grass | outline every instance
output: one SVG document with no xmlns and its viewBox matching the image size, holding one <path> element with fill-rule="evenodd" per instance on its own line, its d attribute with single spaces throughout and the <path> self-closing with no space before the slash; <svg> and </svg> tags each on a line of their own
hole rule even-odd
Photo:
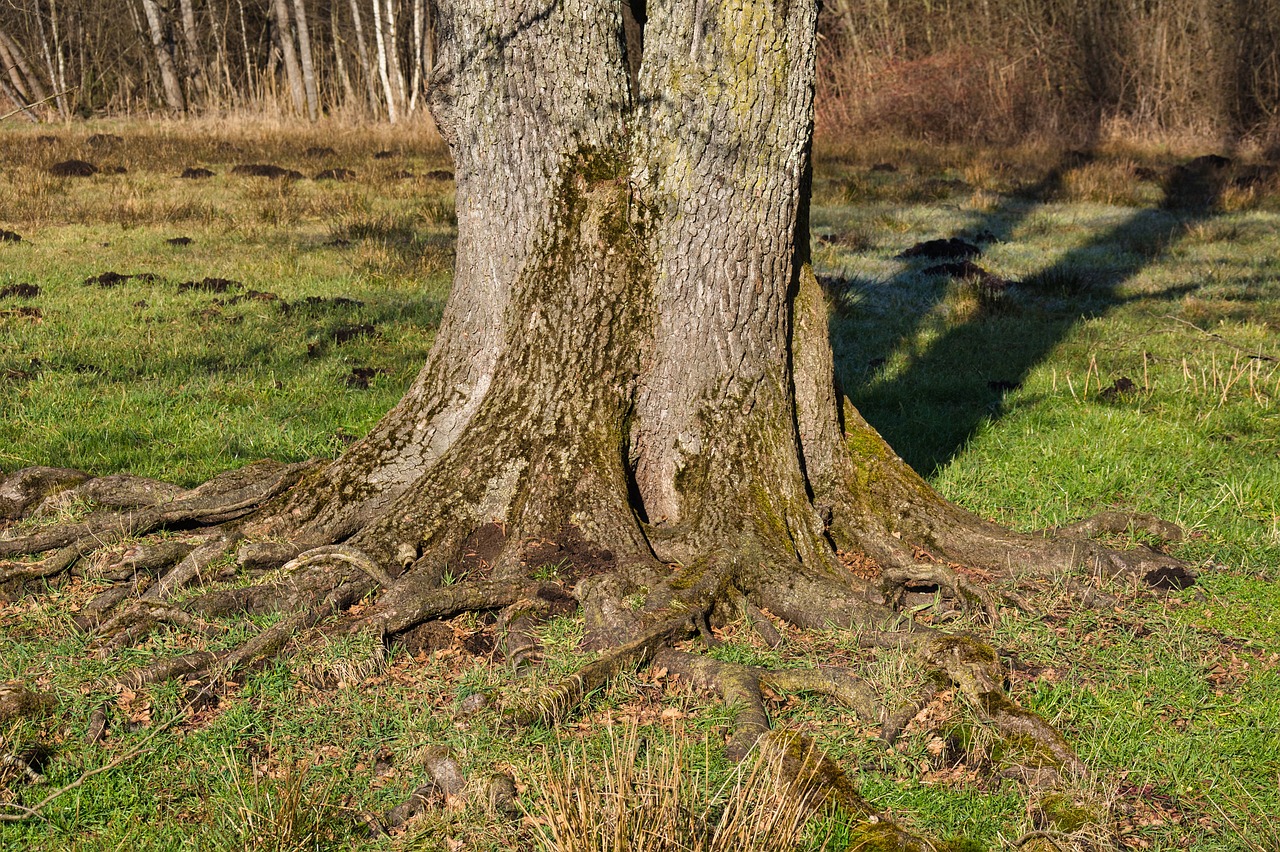
<svg viewBox="0 0 1280 852">
<path fill-rule="evenodd" d="M 1280 585 L 1280 215 L 1269 183 L 1224 192 L 1199 207 L 1168 209 L 1143 168 L 1167 171 L 1178 159 L 1164 151 L 1108 150 L 1082 167 L 1055 170 L 1056 152 L 879 146 L 852 156 L 819 158 L 814 188 L 815 265 L 829 285 L 837 366 L 846 393 L 895 448 L 949 498 L 1017 529 L 1053 526 L 1114 505 L 1163 515 L 1191 531 L 1177 552 L 1203 567 L 1196 586 L 1155 600 L 1123 595 L 1118 609 L 1080 612 L 1062 601 L 1037 618 L 1007 617 L 997 635 L 1017 699 L 1056 722 L 1097 774 L 1087 791 L 1111 815 L 1126 849 L 1277 850 L 1271 815 L 1280 812 Z M 42 464 L 142 473 L 189 484 L 261 456 L 289 461 L 337 454 L 396 401 L 426 355 L 448 290 L 453 235 L 451 184 L 425 175 L 448 164 L 442 150 L 411 130 L 131 124 L 57 127 L 55 143 L 35 143 L 36 128 L 0 129 L 0 224 L 24 239 L 0 244 L 0 288 L 32 283 L 39 295 L 0 297 L 0 469 Z M 0 681 L 20 677 L 58 695 L 63 715 L 0 729 L 1 751 L 51 747 L 44 773 L 55 787 L 113 759 L 177 713 L 184 717 L 133 763 L 96 777 L 49 808 L 44 821 L 0 828 L 0 849 L 382 849 L 535 848 L 572 790 L 636 762 L 619 743 L 624 730 L 691 799 L 671 811 L 713 825 L 743 778 L 718 756 L 731 713 L 709 699 L 668 686 L 663 670 L 628 675 L 588 699 L 588 711 L 560 729 L 510 729 L 492 703 L 463 712 L 470 696 L 531 696 L 580 662 L 581 619 L 560 617 L 542 627 L 547 664 L 518 677 L 474 640 L 494 632 L 487 618 L 457 618 L 453 644 L 429 654 L 335 642 L 249 677 L 214 705 L 188 709 L 179 683 L 122 697 L 106 742 L 83 746 L 97 680 L 198 641 L 214 649 L 238 638 L 162 632 L 121 658 L 94 660 L 69 618 L 102 585 L 89 575 L 43 595 L 0 604 Z M 891 752 L 842 709 L 784 694 L 770 697 L 773 719 L 812 735 L 878 805 L 932 836 L 998 849 L 1034 826 L 1047 804 L 1000 776 L 993 742 L 945 692 L 928 710 L 938 725 L 910 728 Z M 358 812 L 385 812 L 424 782 L 418 754 L 444 744 L 466 772 L 511 772 L 526 816 L 496 820 L 476 805 L 434 808 L 392 839 L 362 840 Z M 715 655 L 738 662 L 858 665 L 890 704 L 922 687 L 921 673 L 843 633 L 790 633 L 777 651 L 730 624 Z M 894 257 L 917 241 L 986 232 L 998 238 L 974 261 L 1015 285 L 990 294 Z M 280 183 L 228 174 L 238 162 L 269 162 L 308 173 L 339 166 L 356 170 L 356 181 Z M 818 814 L 797 843 L 804 850 L 850 846 L 838 815 Z M 127 174 L 53 180 L 42 169 L 71 155 L 129 169 Z M 11 774 L 0 774 L 0 800 L 42 795 Z M 106 271 L 154 274 L 105 288 L 81 283 Z M 208 277 L 241 282 L 222 293 L 178 286 Z M 88 147 L 87 136 L 105 129 L 124 138 L 108 150 Z M 219 173 L 200 183 L 175 177 L 195 164 Z M 317 145 L 336 149 L 319 160 L 304 153 Z"/>
</svg>

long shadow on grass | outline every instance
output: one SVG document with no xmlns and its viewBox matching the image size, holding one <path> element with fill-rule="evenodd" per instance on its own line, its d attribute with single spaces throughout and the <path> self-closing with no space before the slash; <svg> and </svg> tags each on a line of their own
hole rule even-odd
<svg viewBox="0 0 1280 852">
<path fill-rule="evenodd" d="M 998 294 L 971 282 L 937 287 L 931 303 L 917 306 L 900 330 L 891 352 L 911 347 L 906 367 L 883 375 L 877 358 L 868 365 L 851 363 L 837 351 L 838 371 L 845 379 L 845 389 L 857 408 L 914 469 L 928 477 L 947 464 L 982 426 L 1005 414 L 1004 395 L 1018 387 L 1081 320 L 1104 314 L 1129 299 L 1174 299 L 1184 294 L 1188 287 L 1135 297 L 1121 296 L 1120 287 L 1166 255 L 1190 225 L 1211 218 L 1225 183 L 1226 170 L 1221 163 L 1207 162 L 1173 169 L 1165 183 L 1165 201 L 1159 207 L 1139 210 L 1020 283 L 1013 291 Z M 929 314 L 954 287 L 970 288 L 970 319 L 944 325 L 936 338 L 920 343 Z M 970 225 L 966 232 L 990 231 L 1003 240 L 1039 206 L 1024 203 L 997 208 Z M 1052 198 L 1072 162 L 1056 168 L 1027 194 L 1034 199 Z M 896 280 L 919 273 L 906 269 Z M 833 339 L 843 334 L 836 322 Z"/>
</svg>

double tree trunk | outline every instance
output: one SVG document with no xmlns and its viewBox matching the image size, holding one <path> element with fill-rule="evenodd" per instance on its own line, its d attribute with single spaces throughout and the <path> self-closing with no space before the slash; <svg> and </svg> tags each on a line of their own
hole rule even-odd
<svg viewBox="0 0 1280 852">
<path fill-rule="evenodd" d="M 570 526 L 626 564 L 731 566 L 747 586 L 842 576 L 836 548 L 860 548 L 892 560 L 903 547 L 866 507 L 886 495 L 856 497 L 859 475 L 877 464 L 904 472 L 877 477 L 882 490 L 932 494 L 854 413 L 842 419 L 827 336 L 826 305 L 808 264 L 807 208 L 817 8 L 813 0 L 651 2 L 634 10 L 613 0 L 578 0 L 534 5 L 455 0 L 435 9 L 440 48 L 428 102 L 456 161 L 458 234 L 454 288 L 430 360 L 400 403 L 290 508 L 315 544 L 344 539 L 389 563 L 413 553 L 410 575 L 436 576 L 477 528 L 496 523 L 506 534 L 495 571 L 513 576 L 528 567 L 527 545 Z M 846 444 L 846 429 L 855 430 L 868 459 L 859 469 Z M 390 599 L 411 599 L 416 584 L 407 579 Z M 898 503 L 942 504 L 931 495 Z"/>
<path fill-rule="evenodd" d="M 300 114 L 306 111 L 308 102 L 302 72 L 293 40 L 292 28 L 285 0 L 272 0 L 272 11 L 274 16 L 292 102 L 296 112 Z"/>
<path fill-rule="evenodd" d="M 166 23 L 156 0 L 142 0 L 142 4 L 147 21 L 152 50 L 160 73 L 164 98 L 168 108 L 174 112 L 182 112 L 185 108 L 185 101 L 173 56 L 166 38 Z"/>
</svg>

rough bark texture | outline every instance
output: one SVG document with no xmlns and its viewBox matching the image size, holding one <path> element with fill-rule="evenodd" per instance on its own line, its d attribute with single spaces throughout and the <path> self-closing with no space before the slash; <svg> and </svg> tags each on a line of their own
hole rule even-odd
<svg viewBox="0 0 1280 852">
<path fill-rule="evenodd" d="M 155 0 L 142 0 L 142 4 L 147 20 L 149 33 L 154 57 L 161 76 L 165 100 L 168 107 L 175 112 L 182 112 L 186 107 L 173 56 L 166 41 L 165 23 L 162 19 L 161 12 Z"/>
<path fill-rule="evenodd" d="M 881 711 L 851 671 L 781 674 L 675 651 L 671 640 L 695 635 L 714 645 L 709 619 L 743 617 L 772 645 L 779 635 L 765 611 L 798 627 L 854 626 L 868 640 L 912 651 L 1001 735 L 1034 745 L 1039 780 L 1082 768 L 1059 734 L 1003 695 L 998 656 L 981 642 L 915 627 L 886 635 L 901 610 L 921 596 L 995 620 L 1001 601 L 1019 603 L 1051 572 L 1078 566 L 1133 573 L 1171 561 L 1154 551 L 1116 553 L 1079 536 L 1014 535 L 943 501 L 847 403 L 835 385 L 825 301 L 807 261 L 816 0 L 550 0 L 532 3 L 438 2 L 432 19 L 439 42 L 428 102 L 456 161 L 458 237 L 453 291 L 429 360 L 397 406 L 364 438 L 333 463 L 303 466 L 256 465 L 188 492 L 130 477 L 111 482 L 55 467 L 21 471 L 0 482 L 0 522 L 42 510 L 64 492 L 105 507 L 76 525 L 0 539 L 0 554 L 49 553 L 41 561 L 0 564 L 0 588 L 56 576 L 103 542 L 162 528 L 221 525 L 214 534 L 138 550 L 113 569 L 135 585 L 103 593 L 82 615 L 102 655 L 139 640 L 160 623 L 201 631 L 207 618 L 277 609 L 292 613 L 232 653 L 162 661 L 134 676 L 146 681 L 218 666 L 222 672 L 257 664 L 284 649 L 293 632 L 337 618 L 329 628 L 393 637 L 461 611 L 497 610 L 513 657 L 536 657 L 536 621 L 580 602 L 597 659 L 519 718 L 552 721 L 620 670 L 654 661 L 739 708 L 731 751 L 744 754 L 767 732 L 763 688 L 815 691 L 883 719 L 889 741 L 914 713 Z M 232 548 L 245 572 L 268 572 L 260 583 L 170 602 Z M 789 772 L 817 772 L 833 797 L 859 815 L 871 814 L 846 777 L 787 739 Z M 867 831 L 891 848 L 925 848 L 917 841 L 868 815 Z M 561 582 L 536 581 L 536 568 L 562 561 Z M 867 570 L 852 574 L 844 564 L 851 552 Z M 285 0 L 274 0 L 286 44 Z M 340 613 L 370 595 L 359 617 Z M 462 565 L 459 584 L 442 580 Z"/>
</svg>

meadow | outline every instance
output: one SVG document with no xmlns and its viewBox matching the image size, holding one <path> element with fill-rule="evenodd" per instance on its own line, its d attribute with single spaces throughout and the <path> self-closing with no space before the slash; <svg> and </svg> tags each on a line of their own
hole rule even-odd
<svg viewBox="0 0 1280 852">
<path fill-rule="evenodd" d="M 1059 526 L 1111 507 L 1149 512 L 1180 524 L 1188 535 L 1174 550 L 1198 569 L 1186 589 L 1106 588 L 1113 605 L 1081 610 L 1065 592 L 1042 613 L 1005 612 L 995 635 L 1015 698 L 1057 725 L 1093 771 L 1076 792 L 1089 825 L 1060 848 L 1280 850 L 1280 585 L 1280 179 L 1274 166 L 1258 159 L 1192 160 L 1199 152 L 1111 145 L 1086 152 L 1031 146 L 1008 149 L 870 140 L 818 152 L 813 199 L 814 266 L 829 296 L 838 377 L 851 402 L 946 497 L 1018 530 Z M 0 279 L 0 472 L 40 464 L 137 473 L 189 486 L 259 458 L 295 461 L 338 454 L 395 403 L 424 360 L 449 291 L 455 224 L 448 152 L 422 127 L 100 123 L 0 129 Z M 623 675 L 568 726 L 511 728 L 500 711 L 505 694 L 529 694 L 584 662 L 581 619 L 558 617 L 543 627 L 544 665 L 516 672 L 496 649 L 492 619 L 465 615 L 423 647 L 375 649 L 337 640 L 232 684 L 208 707 L 185 707 L 180 683 L 104 697 L 101 682 L 192 641 L 174 629 L 110 659 L 94 658 L 72 618 L 104 584 L 88 563 L 64 583 L 0 603 L 0 682 L 20 678 L 58 696 L 60 712 L 0 728 L 0 754 L 31 755 L 44 783 L 0 765 L 0 800 L 28 803 L 149 741 L 138 755 L 85 781 L 24 823 L 0 824 L 0 849 L 491 849 L 570 848 L 557 821 L 577 795 L 595 804 L 575 827 L 619 825 L 618 798 L 671 834 L 734 819 L 741 848 L 849 849 L 839 814 L 823 812 L 793 828 L 799 841 L 768 839 L 753 819 L 778 804 L 720 755 L 730 712 L 704 695 L 655 689 L 663 670 Z M 1004 848 L 1044 827 L 1045 802 L 1000 773 L 991 735 L 962 725 L 954 697 L 943 692 L 891 748 L 844 710 L 771 695 L 773 721 L 807 732 L 848 770 L 870 799 L 910 827 L 968 849 Z M 713 655 L 738 662 L 865 665 L 880 692 L 905 698 L 923 688 L 923 675 L 840 632 L 790 632 L 777 650 L 730 623 Z M 368 819 L 410 798 L 440 746 L 471 776 L 506 771 L 518 796 L 507 808 L 440 793 L 391 836 L 370 836 Z M 113 697 L 115 719 L 106 740 L 84 744 L 93 705 Z M 73 157 L 94 164 L 93 176 L 55 177 L 48 169 Z M 244 164 L 271 164 L 300 177 L 236 174 Z M 944 258 L 911 249 L 930 240 L 957 240 Z M 206 647 L 243 640 L 243 626 L 227 625 Z M 644 798 L 636 789 L 678 790 L 679 796 Z"/>
</svg>

